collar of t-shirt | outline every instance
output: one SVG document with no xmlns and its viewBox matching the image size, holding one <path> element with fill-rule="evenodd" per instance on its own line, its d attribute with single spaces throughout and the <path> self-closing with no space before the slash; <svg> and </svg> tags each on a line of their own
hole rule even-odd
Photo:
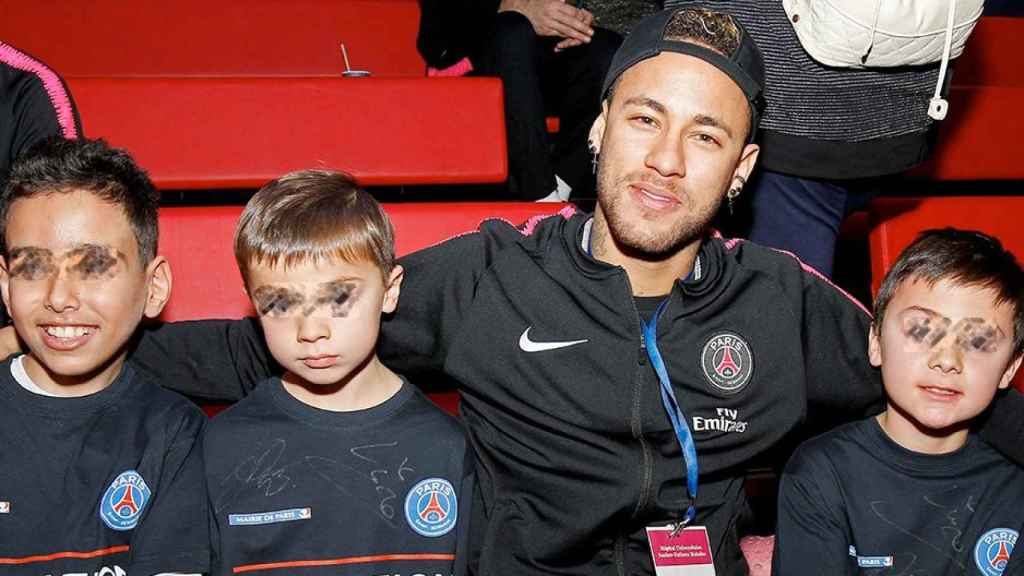
<svg viewBox="0 0 1024 576">
<path fill-rule="evenodd" d="M 43 389 L 36 384 L 27 373 L 22 362 L 26 355 L 21 355 L 16 357 L 11 361 L 10 366 L 11 373 L 14 380 L 26 390 L 34 394 L 50 397 L 56 397 L 58 396 Z"/>
</svg>

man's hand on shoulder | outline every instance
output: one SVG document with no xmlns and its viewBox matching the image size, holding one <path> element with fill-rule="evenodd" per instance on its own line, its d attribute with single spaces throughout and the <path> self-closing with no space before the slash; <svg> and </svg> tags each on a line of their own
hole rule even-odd
<svg viewBox="0 0 1024 576">
<path fill-rule="evenodd" d="M 516 11 L 526 16 L 539 36 L 551 36 L 563 38 L 555 47 L 556 51 L 589 42 L 594 32 L 593 27 L 594 15 L 587 10 L 574 7 L 561 0 L 502 0 L 497 11 Z"/>
</svg>

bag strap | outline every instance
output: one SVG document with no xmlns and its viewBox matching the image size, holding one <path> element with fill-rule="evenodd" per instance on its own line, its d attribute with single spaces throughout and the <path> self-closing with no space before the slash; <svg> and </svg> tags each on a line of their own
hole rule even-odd
<svg viewBox="0 0 1024 576">
<path fill-rule="evenodd" d="M 946 33 L 943 53 L 934 96 L 930 99 L 928 114 L 932 119 L 939 121 L 946 117 L 948 110 L 948 101 L 940 96 L 948 66 L 951 50 L 956 4 L 956 0 L 949 0 L 949 6 Z"/>
</svg>

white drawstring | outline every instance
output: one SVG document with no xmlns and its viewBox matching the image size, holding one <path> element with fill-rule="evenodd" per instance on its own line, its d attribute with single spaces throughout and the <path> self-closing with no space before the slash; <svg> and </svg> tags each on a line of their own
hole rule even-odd
<svg viewBox="0 0 1024 576">
<path fill-rule="evenodd" d="M 941 63 L 934 96 L 930 99 L 928 115 L 933 119 L 937 121 L 943 120 L 946 116 L 948 111 L 948 101 L 941 97 L 941 93 L 950 57 L 954 24 L 955 14 L 956 0 L 949 0 L 949 6 L 945 42 Z"/>
</svg>

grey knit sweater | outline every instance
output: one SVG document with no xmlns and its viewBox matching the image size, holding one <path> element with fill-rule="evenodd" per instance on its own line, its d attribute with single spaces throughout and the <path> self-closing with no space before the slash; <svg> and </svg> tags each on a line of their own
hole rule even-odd
<svg viewBox="0 0 1024 576">
<path fill-rule="evenodd" d="M 914 68 L 856 70 L 826 67 L 811 59 L 802 48 L 779 0 L 665 0 L 666 9 L 698 4 L 731 13 L 741 22 L 758 44 L 766 64 L 766 109 L 761 121 L 761 164 L 771 170 L 807 177 L 843 179 L 882 175 L 901 171 L 923 161 L 931 151 L 930 129 L 933 121 L 926 114 L 937 78 L 938 65 Z"/>
</svg>

